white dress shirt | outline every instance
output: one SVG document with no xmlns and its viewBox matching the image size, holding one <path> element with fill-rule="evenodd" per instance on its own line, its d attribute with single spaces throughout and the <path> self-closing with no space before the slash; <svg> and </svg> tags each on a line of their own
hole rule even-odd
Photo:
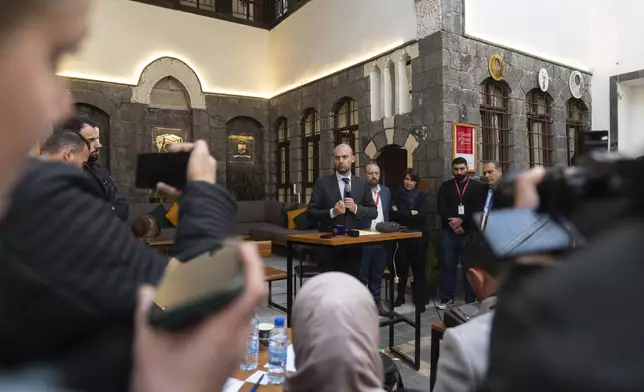
<svg viewBox="0 0 644 392">
<path fill-rule="evenodd" d="M 378 215 L 376 219 L 371 221 L 371 229 L 375 229 L 376 225 L 381 222 L 384 222 L 384 214 L 383 209 L 382 200 L 381 196 L 379 199 L 378 194 L 380 193 L 381 189 L 379 185 L 377 185 L 377 189 L 374 191 L 372 187 L 372 195 L 374 202 L 378 201 L 376 206 L 377 208 Z"/>
<path fill-rule="evenodd" d="M 337 180 L 341 195 L 341 200 L 344 200 L 345 196 L 344 197 L 345 183 L 342 178 L 348 178 L 349 180 L 349 184 L 353 183 L 352 182 L 352 178 L 351 173 L 350 171 L 347 176 L 345 176 L 336 171 L 335 173 L 336 175 Z M 330 216 L 332 220 L 335 216 L 334 212 L 334 208 L 330 208 Z M 357 204 L 356 206 L 356 213 L 357 211 Z"/>
</svg>

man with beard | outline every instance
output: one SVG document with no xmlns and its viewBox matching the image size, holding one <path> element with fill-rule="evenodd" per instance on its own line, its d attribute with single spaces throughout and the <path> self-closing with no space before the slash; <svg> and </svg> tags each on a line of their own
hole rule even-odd
<svg viewBox="0 0 644 392">
<path fill-rule="evenodd" d="M 320 224 L 320 229 L 327 231 L 332 225 L 345 225 L 347 229 L 358 229 L 363 227 L 365 221 L 370 221 L 378 217 L 378 213 L 372 197 L 371 189 L 364 180 L 352 175 L 351 168 L 355 160 L 352 148 L 345 144 L 340 144 L 334 150 L 334 161 L 335 173 L 328 176 L 318 178 L 315 183 L 308 207 L 308 216 L 311 221 Z M 320 269 L 325 272 L 332 271 L 339 271 L 348 273 L 355 277 L 359 277 L 360 261 L 360 248 L 349 247 L 326 252 L 320 252 Z"/>
<path fill-rule="evenodd" d="M 391 314 L 383 308 L 381 301 L 381 293 L 382 277 L 386 263 L 387 257 L 387 250 L 384 244 L 379 244 L 375 245 L 370 245 L 363 248 L 360 272 L 360 279 L 369 289 L 375 301 L 380 317 L 386 317 Z M 370 163 L 365 168 L 365 176 L 367 183 L 371 190 L 373 200 L 374 199 L 378 214 L 376 219 L 370 221 L 366 221 L 363 227 L 374 229 L 378 223 L 389 221 L 389 214 L 391 207 L 391 191 L 385 186 L 379 184 L 380 174 L 380 169 L 378 165 L 374 163 Z"/>
<path fill-rule="evenodd" d="M 483 210 L 488 187 L 477 181 L 471 180 L 467 174 L 468 167 L 467 162 L 463 157 L 457 157 L 452 162 L 453 179 L 444 182 L 440 187 L 437 198 L 438 212 L 442 221 L 443 264 L 441 270 L 441 279 L 442 301 L 438 308 L 444 310 L 454 305 L 454 298 L 457 276 L 457 268 L 461 258 L 464 244 L 472 224 L 471 219 L 474 212 Z M 467 303 L 475 301 L 475 294 L 464 275 L 463 282 L 465 293 L 465 299 Z"/>
<path fill-rule="evenodd" d="M 94 123 L 86 119 L 72 118 L 65 123 L 60 129 L 54 132 L 69 131 L 79 134 L 85 138 L 90 145 L 90 154 L 88 162 L 83 168 L 86 173 L 98 187 L 103 197 L 115 213 L 122 221 L 126 221 L 129 213 L 129 206 L 126 200 L 118 194 L 118 190 L 111 178 L 100 165 L 98 161 L 100 152 L 102 146 L 99 140 L 100 130 Z"/>
</svg>

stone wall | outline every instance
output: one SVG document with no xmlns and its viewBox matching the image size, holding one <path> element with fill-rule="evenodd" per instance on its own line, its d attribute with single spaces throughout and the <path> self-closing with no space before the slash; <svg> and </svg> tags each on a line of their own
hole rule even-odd
<svg viewBox="0 0 644 392">
<path fill-rule="evenodd" d="M 107 144 L 105 150 L 111 175 L 120 192 L 132 202 L 145 202 L 150 191 L 135 189 L 136 156 L 140 153 L 155 151 L 153 136 L 153 127 L 180 128 L 188 131 L 190 140 L 203 139 L 208 142 L 212 153 L 218 162 L 217 179 L 218 183 L 227 184 L 227 170 L 235 170 L 236 164 L 228 164 L 228 124 L 240 124 L 234 120 L 240 118 L 253 120 L 243 121 L 244 126 L 235 130 L 255 137 L 254 151 L 256 155 L 251 165 L 246 165 L 245 169 L 265 182 L 267 174 L 266 161 L 265 157 L 268 153 L 267 137 L 268 123 L 268 100 L 239 97 L 211 95 L 204 94 L 205 109 L 175 110 L 152 107 L 148 104 L 133 102 L 133 90 L 137 87 L 107 83 L 70 79 L 70 89 L 77 103 L 92 107 L 98 115 L 106 115 L 109 120 L 107 129 L 100 129 Z"/>
</svg>

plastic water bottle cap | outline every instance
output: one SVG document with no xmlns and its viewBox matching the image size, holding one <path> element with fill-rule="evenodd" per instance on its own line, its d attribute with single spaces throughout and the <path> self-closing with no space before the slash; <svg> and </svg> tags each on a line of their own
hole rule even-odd
<svg viewBox="0 0 644 392">
<path fill-rule="evenodd" d="M 276 317 L 275 320 L 275 326 L 278 327 L 283 327 L 284 325 L 284 318 L 282 317 Z"/>
</svg>

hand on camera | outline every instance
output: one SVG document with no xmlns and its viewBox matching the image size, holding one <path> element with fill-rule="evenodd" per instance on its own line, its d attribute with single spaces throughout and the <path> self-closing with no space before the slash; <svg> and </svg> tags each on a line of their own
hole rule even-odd
<svg viewBox="0 0 644 392">
<path fill-rule="evenodd" d="M 537 208 L 540 204 L 537 185 L 542 182 L 546 173 L 545 169 L 541 167 L 537 167 L 520 175 L 515 182 L 515 208 Z"/>
<path fill-rule="evenodd" d="M 227 306 L 191 329 L 180 333 L 171 333 L 152 329 L 148 322 L 148 313 L 156 291 L 148 285 L 140 289 L 135 324 L 133 392 L 220 391 L 228 377 L 232 374 L 241 361 L 246 347 L 250 319 L 267 294 L 267 289 L 264 279 L 264 267 L 255 246 L 251 244 L 243 244 L 240 250 L 245 282 L 243 294 Z"/>
<path fill-rule="evenodd" d="M 335 216 L 337 216 L 342 215 L 346 213 L 346 207 L 343 201 L 338 201 L 334 207 L 333 211 Z"/>
<path fill-rule="evenodd" d="M 168 152 L 179 152 L 192 151 L 188 162 L 187 171 L 187 181 L 201 181 L 213 184 L 216 182 L 216 160 L 210 154 L 208 146 L 204 140 L 199 140 L 194 143 L 187 143 L 173 144 L 168 147 Z M 181 191 L 164 183 L 158 183 L 157 190 L 165 196 L 171 199 L 176 199 L 181 195 Z"/>
</svg>

